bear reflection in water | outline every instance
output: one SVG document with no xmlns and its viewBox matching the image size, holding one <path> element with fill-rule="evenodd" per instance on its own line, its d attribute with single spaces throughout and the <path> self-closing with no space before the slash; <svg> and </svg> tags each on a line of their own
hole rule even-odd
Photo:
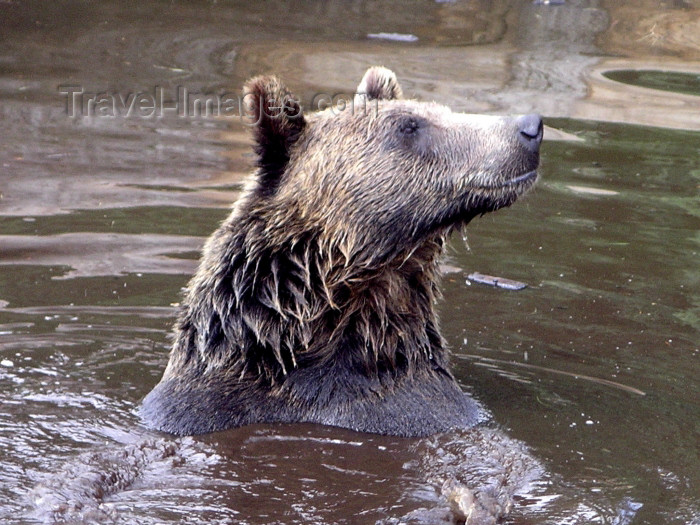
<svg viewBox="0 0 700 525">
<path fill-rule="evenodd" d="M 438 104 L 406 100 L 393 72 L 376 66 L 368 70 L 359 86 L 352 111 L 303 113 L 297 100 L 276 77 L 257 77 L 246 83 L 244 100 L 254 135 L 258 167 L 231 214 L 207 241 L 199 268 L 183 299 L 169 362 L 160 383 L 145 397 L 140 414 L 148 427 L 181 436 L 208 433 L 255 423 L 316 423 L 376 434 L 424 438 L 416 448 L 416 465 L 443 494 L 444 506 L 410 514 L 399 522 L 432 523 L 466 520 L 471 524 L 493 523 L 509 513 L 514 495 L 542 473 L 538 463 L 520 443 L 487 426 L 487 411 L 461 390 L 449 369 L 447 348 L 438 328 L 434 304 L 438 298 L 439 260 L 450 232 L 465 227 L 476 216 L 510 205 L 536 182 L 543 126 L 538 115 L 510 118 L 460 114 Z"/>
<path fill-rule="evenodd" d="M 545 522 L 532 516 L 547 498 L 561 502 L 561 495 L 541 494 L 545 473 L 523 444 L 484 424 L 468 429 L 459 429 L 419 439 L 394 438 L 317 425 L 287 424 L 283 425 L 253 425 L 197 438 L 160 438 L 126 437 L 138 441 L 86 452 L 72 459 L 34 488 L 32 497 L 35 507 L 32 520 L 44 523 L 134 523 L 157 525 L 168 523 L 248 523 L 252 524 L 373 523 L 380 525 L 441 525 L 459 523 L 471 525 L 494 525 L 517 503 L 517 514 L 528 516 L 528 524 Z M 566 499 L 576 507 L 581 495 Z M 583 523 L 588 521 L 571 520 L 566 523 Z"/>
</svg>

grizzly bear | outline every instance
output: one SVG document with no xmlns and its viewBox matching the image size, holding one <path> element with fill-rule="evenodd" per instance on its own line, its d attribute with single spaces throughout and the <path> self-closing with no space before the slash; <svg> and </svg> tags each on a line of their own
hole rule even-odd
<svg viewBox="0 0 700 525">
<path fill-rule="evenodd" d="M 352 106 L 342 113 L 331 108 L 305 115 L 299 102 L 276 77 L 255 77 L 246 84 L 243 100 L 254 131 L 257 170 L 227 219 L 206 242 L 198 271 L 190 283 L 176 324 L 172 352 L 161 382 L 145 397 L 140 414 L 149 427 L 180 435 L 207 433 L 253 423 L 310 422 L 374 433 L 417 437 L 474 425 L 485 417 L 481 406 L 461 390 L 449 369 L 446 345 L 441 335 L 434 307 L 438 295 L 439 261 L 449 234 L 479 215 L 508 206 L 536 182 L 543 127 L 539 115 L 510 118 L 456 113 L 441 105 L 404 99 L 394 72 L 376 66 L 365 73 Z"/>
</svg>

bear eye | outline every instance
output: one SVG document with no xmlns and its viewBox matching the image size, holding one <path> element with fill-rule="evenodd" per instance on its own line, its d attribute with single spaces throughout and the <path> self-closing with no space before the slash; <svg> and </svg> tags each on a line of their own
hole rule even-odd
<svg viewBox="0 0 700 525">
<path fill-rule="evenodd" d="M 412 135 L 416 133 L 420 126 L 418 121 L 414 118 L 410 118 L 401 122 L 399 127 L 399 131 L 404 135 L 408 136 Z"/>
</svg>

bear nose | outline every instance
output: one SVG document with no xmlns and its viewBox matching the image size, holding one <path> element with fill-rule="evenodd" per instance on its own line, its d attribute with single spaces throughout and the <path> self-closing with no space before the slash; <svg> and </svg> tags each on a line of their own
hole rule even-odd
<svg viewBox="0 0 700 525">
<path fill-rule="evenodd" d="M 529 114 L 517 118 L 516 123 L 519 131 L 518 136 L 521 143 L 531 152 L 537 152 L 543 137 L 543 123 L 539 114 Z"/>
</svg>

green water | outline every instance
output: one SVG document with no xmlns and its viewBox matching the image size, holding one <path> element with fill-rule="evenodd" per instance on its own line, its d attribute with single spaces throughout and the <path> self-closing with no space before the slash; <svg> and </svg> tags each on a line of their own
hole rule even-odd
<svg viewBox="0 0 700 525">
<path fill-rule="evenodd" d="M 690 95 L 700 96 L 700 74 L 669 71 L 643 70 L 618 70 L 605 72 L 604 76 L 614 81 L 641 87 Z"/>
</svg>

